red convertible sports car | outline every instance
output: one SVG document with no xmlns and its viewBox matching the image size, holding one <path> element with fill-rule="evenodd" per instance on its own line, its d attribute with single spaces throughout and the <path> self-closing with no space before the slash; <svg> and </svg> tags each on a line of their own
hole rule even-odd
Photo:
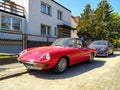
<svg viewBox="0 0 120 90">
<path fill-rule="evenodd" d="M 22 51 L 19 56 L 18 59 L 19 62 L 23 63 L 28 70 L 31 69 L 39 70 L 43 70 L 54 69 L 52 70 L 56 73 L 60 73 L 64 72 L 67 68 L 69 66 L 82 62 L 86 61 L 93 62 L 94 58 L 95 55 L 96 57 L 96 50 L 93 48 L 91 48 L 83 46 L 83 45 L 82 41 L 78 38 L 60 38 L 56 40 L 51 46 L 39 47 L 29 48 L 25 50 Z"/>
</svg>

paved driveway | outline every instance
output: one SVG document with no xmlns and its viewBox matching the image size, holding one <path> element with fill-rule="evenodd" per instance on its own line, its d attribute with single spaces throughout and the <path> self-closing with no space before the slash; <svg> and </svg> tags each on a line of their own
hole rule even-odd
<svg viewBox="0 0 120 90">
<path fill-rule="evenodd" d="M 97 57 L 94 62 L 90 64 L 88 63 L 83 63 L 70 67 L 65 73 L 57 75 L 53 73 L 50 71 L 36 71 L 29 73 L 21 75 L 22 76 L 15 77 L 8 79 L 0 81 L 0 90 L 120 90 L 120 51 L 118 51 L 114 53 L 116 54 L 110 56 L 106 58 L 107 57 Z"/>
</svg>

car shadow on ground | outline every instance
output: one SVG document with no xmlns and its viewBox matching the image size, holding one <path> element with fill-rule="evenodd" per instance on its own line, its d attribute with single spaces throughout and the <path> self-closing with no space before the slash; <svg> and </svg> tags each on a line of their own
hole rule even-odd
<svg viewBox="0 0 120 90">
<path fill-rule="evenodd" d="M 72 77 L 77 76 L 81 74 L 85 73 L 91 70 L 95 69 L 99 67 L 102 67 L 105 63 L 107 61 L 94 60 L 94 62 L 92 63 L 88 63 L 86 62 L 75 65 L 68 68 L 64 73 L 60 74 L 56 74 L 52 72 L 50 71 L 52 70 L 44 71 L 37 71 L 29 72 L 29 74 L 34 76 L 38 78 L 47 79 L 51 80 L 58 79 L 63 79 Z"/>
<path fill-rule="evenodd" d="M 120 54 L 114 53 L 116 54 L 110 55 L 109 54 L 108 58 L 112 58 L 120 56 Z"/>
</svg>

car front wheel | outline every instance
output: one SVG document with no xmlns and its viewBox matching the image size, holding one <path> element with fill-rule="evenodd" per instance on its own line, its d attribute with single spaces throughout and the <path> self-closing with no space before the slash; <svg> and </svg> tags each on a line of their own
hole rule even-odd
<svg viewBox="0 0 120 90">
<path fill-rule="evenodd" d="M 68 63 L 66 58 L 63 57 L 61 58 L 60 59 L 56 65 L 53 69 L 54 72 L 57 73 L 61 73 L 65 71 L 67 69 Z"/>
</svg>

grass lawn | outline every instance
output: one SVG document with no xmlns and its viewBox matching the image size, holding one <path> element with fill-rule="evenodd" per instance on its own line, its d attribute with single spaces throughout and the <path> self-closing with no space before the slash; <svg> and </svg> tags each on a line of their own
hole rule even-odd
<svg viewBox="0 0 120 90">
<path fill-rule="evenodd" d="M 3 58 L 10 58 L 15 56 L 5 55 L 0 55 L 0 59 Z"/>
<path fill-rule="evenodd" d="M 12 63 L 16 63 L 17 61 L 17 56 L 15 55 L 0 55 L 0 65 L 3 65 Z"/>
</svg>

